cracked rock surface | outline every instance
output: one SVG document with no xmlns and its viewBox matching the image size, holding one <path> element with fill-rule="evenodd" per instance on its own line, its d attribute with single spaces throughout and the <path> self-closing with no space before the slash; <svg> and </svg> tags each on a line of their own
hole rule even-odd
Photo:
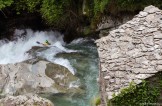
<svg viewBox="0 0 162 106">
<path fill-rule="evenodd" d="M 0 105 L 3 106 L 54 106 L 53 103 L 52 103 L 48 100 L 44 98 L 42 98 L 35 94 L 25 94 L 27 95 L 12 96 L 8 96 L 2 99 L 0 99 Z"/>
<path fill-rule="evenodd" d="M 158 9 L 158 8 L 151 5 L 147 7 L 137 15 L 131 20 L 126 23 L 122 25 L 117 29 L 110 32 L 106 37 L 102 37 L 102 38 L 96 41 L 97 47 L 98 45 L 98 50 L 100 61 L 101 68 L 99 73 L 103 73 L 104 86 L 101 86 L 105 88 L 106 96 L 108 99 L 112 99 L 112 94 L 119 94 L 121 89 L 128 86 L 130 82 L 134 81 L 137 84 L 141 83 L 143 79 L 144 79 L 148 78 L 156 74 L 157 72 L 162 71 L 162 11 Z"/>
</svg>

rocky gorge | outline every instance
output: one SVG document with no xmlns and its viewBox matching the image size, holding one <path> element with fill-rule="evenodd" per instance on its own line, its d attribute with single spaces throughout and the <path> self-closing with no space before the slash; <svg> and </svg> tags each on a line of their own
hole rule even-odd
<svg viewBox="0 0 162 106">
<path fill-rule="evenodd" d="M 20 106 L 24 105 L 28 105 L 35 106 L 33 105 L 46 106 L 62 106 L 66 104 L 66 106 L 88 106 L 93 103 L 92 100 L 98 93 L 97 77 L 98 75 L 98 59 L 97 50 L 93 39 L 85 39 L 81 38 L 75 40 L 69 44 L 66 44 L 63 40 L 63 36 L 60 35 L 60 33 L 51 31 L 39 31 L 35 32 L 30 29 L 17 29 L 14 33 L 15 41 L 1 40 L 0 43 L 0 74 L 1 78 L 0 83 L 0 104 L 7 106 L 12 105 Z M 52 44 L 49 46 L 45 46 L 35 43 L 38 41 L 43 42 L 45 38 Z M 26 31 L 25 36 L 23 35 Z"/>
<path fill-rule="evenodd" d="M 75 0 L 3 0 L 0 4 L 0 105 L 9 106 L 22 106 L 26 105 L 33 106 L 94 106 L 134 106 L 157 105 L 161 105 L 162 101 L 162 76 L 161 70 L 162 66 L 161 50 L 162 44 L 162 28 L 162 13 L 160 9 L 162 9 L 162 0 Z M 48 41 L 50 45 L 45 45 Z"/>
<path fill-rule="evenodd" d="M 70 85 L 72 82 L 77 80 L 77 78 L 72 75 L 65 67 L 50 63 L 47 61 L 38 61 L 33 64 L 29 63 L 25 63 L 25 62 L 13 64 L 2 65 L 1 68 L 1 95 L 16 95 L 28 93 L 51 93 L 62 93 L 66 91 L 66 89 L 69 89 Z M 65 90 L 63 90 L 59 88 L 63 88 Z"/>
<path fill-rule="evenodd" d="M 13 105 L 15 104 L 16 106 L 20 105 L 29 106 L 30 102 L 32 106 L 37 104 L 40 106 L 53 106 L 52 103 L 45 99 L 42 99 L 41 97 L 33 95 L 32 97 L 32 94 L 40 94 L 45 93 L 43 94 L 64 93 L 78 91 L 79 89 L 78 87 L 72 86 L 75 81 L 79 80 L 77 77 L 73 76 L 73 74 L 66 68 L 62 66 L 43 60 L 33 59 L 31 59 L 26 61 L 18 63 L 13 64 L 1 65 L 0 68 L 1 75 L 0 85 L 1 97 L 5 97 L 7 95 L 14 95 L 8 97 L 8 96 L 0 101 L 1 104 L 5 106 Z M 31 96 L 26 96 L 27 93 L 27 95 L 29 94 Z M 43 49 L 41 48 L 39 47 L 39 49 Z M 12 97 L 15 96 L 17 97 Z M 33 103 L 31 102 L 34 101 Z"/>
</svg>

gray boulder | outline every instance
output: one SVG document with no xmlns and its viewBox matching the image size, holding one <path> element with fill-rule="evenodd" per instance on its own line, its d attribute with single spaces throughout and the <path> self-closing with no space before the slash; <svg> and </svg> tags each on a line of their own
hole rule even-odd
<svg viewBox="0 0 162 106">
<path fill-rule="evenodd" d="M 71 89 L 74 89 L 74 85 L 72 88 L 70 85 L 79 80 L 78 79 L 78 78 L 71 74 L 69 70 L 66 68 L 62 66 L 48 62 L 49 61 L 40 61 L 36 60 L 34 63 L 30 61 L 35 61 L 33 60 L 29 61 L 27 61 L 19 63 L 14 64 L 0 65 L 0 88 L 1 96 L 6 95 L 19 95 L 29 93 L 67 93 L 65 92 Z"/>
<path fill-rule="evenodd" d="M 8 96 L 2 99 L 0 99 L 0 105 L 3 106 L 54 106 L 54 104 L 48 100 L 44 98 L 39 97 L 38 95 L 28 94 L 26 95 L 12 96 Z"/>
</svg>

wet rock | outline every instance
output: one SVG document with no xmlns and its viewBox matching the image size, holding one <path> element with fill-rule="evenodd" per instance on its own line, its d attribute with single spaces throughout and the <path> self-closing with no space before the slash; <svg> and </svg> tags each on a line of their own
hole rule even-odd
<svg viewBox="0 0 162 106">
<path fill-rule="evenodd" d="M 33 64 L 32 64 L 25 62 L 18 63 L 14 64 L 0 65 L 0 87 L 1 95 L 5 95 L 9 94 L 12 95 L 16 95 L 30 93 L 58 93 L 62 92 L 67 93 L 59 88 L 66 89 L 71 89 L 68 84 L 70 84 L 78 80 L 78 78 L 72 75 L 69 70 L 62 66 L 55 64 L 50 63 L 46 61 L 38 61 Z M 55 74 L 53 73 L 56 72 L 55 76 L 51 77 L 49 74 L 51 70 L 52 71 L 51 74 Z M 58 87 L 55 87 L 56 84 L 58 84 Z M 66 84 L 64 83 L 63 82 L 66 82 Z M 61 81 L 63 81 L 62 82 L 58 82 Z"/>
<path fill-rule="evenodd" d="M 68 69 L 62 66 L 50 63 L 48 65 L 47 63 L 47 67 L 45 71 L 45 72 L 47 76 L 55 81 L 54 85 L 53 83 L 54 88 L 56 88 L 63 93 L 67 93 L 73 91 L 71 90 L 78 92 L 76 91 L 81 91 L 81 89 L 79 89 L 80 83 L 79 79 L 71 73 L 70 72 Z"/>
<path fill-rule="evenodd" d="M 35 57 L 36 57 L 36 53 L 39 52 L 40 52 L 47 49 L 49 47 L 43 47 L 37 46 L 33 46 L 30 50 L 25 53 L 27 53 L 32 56 Z"/>
<path fill-rule="evenodd" d="M 60 53 L 56 54 L 55 58 L 56 57 L 63 58 L 81 58 L 85 56 L 86 55 L 80 52 L 72 52 L 70 53 Z"/>
</svg>

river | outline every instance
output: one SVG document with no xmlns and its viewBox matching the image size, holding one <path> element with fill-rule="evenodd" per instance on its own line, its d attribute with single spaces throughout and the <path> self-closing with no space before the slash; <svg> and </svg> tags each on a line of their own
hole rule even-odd
<svg viewBox="0 0 162 106">
<path fill-rule="evenodd" d="M 97 80 L 98 76 L 98 58 L 97 49 L 93 39 L 80 38 L 75 40 L 68 44 L 66 44 L 63 40 L 63 34 L 62 36 L 59 32 L 47 31 L 37 31 L 35 32 L 30 29 L 20 30 L 16 29 L 14 35 L 14 41 L 2 40 L 0 42 L 0 64 L 4 64 L 21 62 L 32 58 L 33 57 L 25 52 L 29 51 L 33 46 L 43 46 L 36 43 L 37 41 L 42 42 L 46 40 L 48 40 L 51 44 L 51 46 L 47 49 L 43 51 L 37 53 L 36 55 L 53 63 L 59 64 L 67 68 L 74 75 L 80 79 L 70 86 L 77 86 L 81 88 L 83 92 L 77 93 L 72 92 L 68 93 L 60 94 L 40 95 L 47 98 L 51 100 L 55 105 L 56 106 L 92 106 L 94 102 L 94 99 L 99 95 L 98 92 L 99 92 Z"/>
</svg>

